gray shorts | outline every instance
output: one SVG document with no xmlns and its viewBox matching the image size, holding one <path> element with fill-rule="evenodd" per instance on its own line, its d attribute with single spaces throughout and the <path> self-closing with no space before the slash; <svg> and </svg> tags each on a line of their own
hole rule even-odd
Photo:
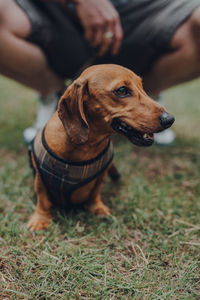
<svg viewBox="0 0 200 300">
<path fill-rule="evenodd" d="M 40 0 L 15 0 L 18 4 L 25 12 L 31 21 L 32 29 L 30 36 L 27 39 L 31 42 L 38 45 L 44 52 L 48 60 L 50 66 L 57 74 L 63 78 L 73 78 L 80 68 L 92 58 L 92 64 L 105 63 L 114 63 L 123 65 L 131 69 L 141 76 L 145 75 L 150 69 L 153 63 L 163 54 L 171 51 L 170 44 L 171 39 L 174 33 L 181 24 L 187 20 L 192 13 L 200 4 L 200 0 L 111 0 L 121 17 L 121 21 L 124 33 L 124 37 L 120 52 L 117 56 L 106 55 L 101 59 L 96 57 L 96 50 L 91 48 L 83 36 L 83 30 L 76 16 L 74 5 L 69 4 L 64 7 L 58 4 Z"/>
</svg>

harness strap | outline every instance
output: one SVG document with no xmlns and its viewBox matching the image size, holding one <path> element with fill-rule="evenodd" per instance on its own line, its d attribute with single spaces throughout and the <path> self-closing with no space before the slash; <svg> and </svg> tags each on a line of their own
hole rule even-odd
<svg viewBox="0 0 200 300">
<path fill-rule="evenodd" d="M 96 157 L 92 159 L 84 161 L 79 162 L 66 160 L 60 157 L 53 152 L 48 146 L 46 142 L 44 133 L 45 129 L 37 135 L 32 145 L 32 152 L 41 176 L 49 192 L 57 195 L 59 199 L 66 203 L 66 198 L 70 198 L 71 193 L 77 189 L 90 182 L 100 175 L 104 172 L 111 162 L 113 158 L 113 146 L 110 140 L 104 150 Z"/>
<path fill-rule="evenodd" d="M 65 163 L 63 164 L 67 164 L 75 166 L 84 166 L 92 164 L 99 160 L 104 156 L 106 155 L 106 153 L 112 149 L 112 153 L 113 151 L 113 146 L 110 139 L 107 145 L 100 154 L 96 157 L 89 160 L 82 161 L 76 162 L 78 161 L 72 161 L 64 159 L 60 157 L 51 150 L 48 145 L 45 138 L 45 126 L 44 129 L 42 131 L 42 136 L 41 138 L 42 144 L 48 153 L 53 157 L 59 161 Z"/>
</svg>

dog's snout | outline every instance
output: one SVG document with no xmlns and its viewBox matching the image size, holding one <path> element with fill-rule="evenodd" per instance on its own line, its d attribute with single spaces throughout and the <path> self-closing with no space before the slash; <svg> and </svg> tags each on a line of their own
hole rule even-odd
<svg viewBox="0 0 200 300">
<path fill-rule="evenodd" d="M 175 120 L 174 116 L 168 113 L 164 112 L 159 118 L 161 126 L 165 129 L 169 128 L 174 122 Z"/>
</svg>

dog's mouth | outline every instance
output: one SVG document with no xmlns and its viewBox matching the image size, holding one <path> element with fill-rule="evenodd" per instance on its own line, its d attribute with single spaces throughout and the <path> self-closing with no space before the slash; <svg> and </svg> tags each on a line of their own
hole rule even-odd
<svg viewBox="0 0 200 300">
<path fill-rule="evenodd" d="M 115 131 L 125 136 L 134 144 L 138 146 L 142 146 L 147 147 L 152 145 L 154 141 L 154 134 L 152 133 L 146 133 L 136 130 L 135 128 L 123 121 L 118 118 L 114 118 L 112 121 L 111 126 Z"/>
</svg>

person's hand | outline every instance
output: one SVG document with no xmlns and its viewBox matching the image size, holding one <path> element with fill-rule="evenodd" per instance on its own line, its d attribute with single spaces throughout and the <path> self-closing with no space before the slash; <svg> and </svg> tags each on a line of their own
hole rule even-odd
<svg viewBox="0 0 200 300">
<path fill-rule="evenodd" d="M 123 33 L 119 15 L 115 8 L 109 0 L 74 0 L 76 7 L 76 12 L 80 22 L 84 29 L 85 33 L 85 37 L 89 42 L 92 47 L 99 47 L 98 55 L 103 56 L 106 52 L 110 50 L 113 55 L 116 55 L 119 51 L 123 37 Z"/>
</svg>

